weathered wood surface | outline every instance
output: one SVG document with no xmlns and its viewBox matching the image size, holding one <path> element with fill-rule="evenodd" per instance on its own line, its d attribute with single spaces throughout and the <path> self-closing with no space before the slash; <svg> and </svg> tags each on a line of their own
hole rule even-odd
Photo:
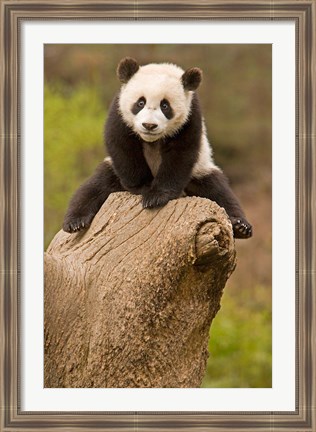
<svg viewBox="0 0 316 432">
<path fill-rule="evenodd" d="M 45 387 L 199 387 L 204 374 L 208 355 L 209 326 L 220 307 L 221 295 L 227 279 L 235 267 L 235 250 L 231 227 L 225 212 L 214 203 L 202 198 L 182 198 L 169 202 L 165 207 L 155 210 L 143 210 L 140 203 L 140 197 L 123 192 L 111 195 L 98 213 L 89 230 L 76 234 L 68 234 L 62 231 L 56 235 L 45 254 Z"/>
</svg>

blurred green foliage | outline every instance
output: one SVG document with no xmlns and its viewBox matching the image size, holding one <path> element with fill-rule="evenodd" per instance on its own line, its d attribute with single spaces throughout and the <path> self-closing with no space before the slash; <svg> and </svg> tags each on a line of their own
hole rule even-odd
<svg viewBox="0 0 316 432">
<path fill-rule="evenodd" d="M 216 162 L 225 171 L 242 203 L 248 218 L 254 227 L 254 238 L 246 241 L 236 241 L 238 263 L 235 271 L 226 285 L 221 308 L 212 325 L 209 347 L 210 355 L 203 387 L 272 387 L 272 354 L 271 290 L 272 264 L 271 260 L 272 228 L 271 208 L 272 166 L 272 52 L 271 45 L 207 45 L 153 45 L 149 44 L 133 45 L 45 45 L 44 135 L 45 145 L 45 249 L 60 228 L 70 197 L 84 180 L 91 175 L 97 165 L 104 157 L 103 128 L 108 106 L 120 86 L 115 73 L 118 61 L 125 56 L 135 57 L 141 65 L 151 62 L 173 62 L 184 68 L 199 66 L 204 72 L 202 87 L 198 90 Z"/>
<path fill-rule="evenodd" d="M 45 85 L 44 131 L 45 149 L 44 155 L 45 173 L 44 191 L 45 195 L 45 229 L 44 238 L 46 247 L 60 228 L 68 201 L 80 183 L 94 171 L 96 164 L 102 160 L 103 154 L 102 130 L 105 113 L 97 89 L 81 86 L 66 95 L 59 86 Z"/>
<path fill-rule="evenodd" d="M 201 387 L 232 388 L 256 387 L 260 388 L 271 387 L 271 363 L 272 359 L 271 352 L 272 321 L 271 311 L 268 309 L 263 310 L 255 305 L 249 308 L 249 304 L 241 304 L 233 298 L 224 294 L 223 302 L 225 309 L 222 315 L 221 311 L 215 318 L 211 326 L 209 347 L 210 359 L 207 367 L 207 371 Z"/>
</svg>

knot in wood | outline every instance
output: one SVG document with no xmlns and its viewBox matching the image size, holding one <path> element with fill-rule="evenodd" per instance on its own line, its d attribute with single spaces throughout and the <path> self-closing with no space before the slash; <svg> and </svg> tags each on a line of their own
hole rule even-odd
<svg viewBox="0 0 316 432">
<path fill-rule="evenodd" d="M 195 254 L 196 258 L 193 264 L 200 266 L 208 266 L 221 259 L 227 255 L 232 246 L 232 234 L 227 227 L 215 220 L 203 222 L 198 228 L 195 238 Z"/>
</svg>

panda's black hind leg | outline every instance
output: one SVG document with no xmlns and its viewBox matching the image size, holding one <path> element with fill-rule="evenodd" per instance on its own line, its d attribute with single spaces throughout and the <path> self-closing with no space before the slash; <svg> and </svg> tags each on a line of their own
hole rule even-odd
<svg viewBox="0 0 316 432">
<path fill-rule="evenodd" d="M 118 178 L 114 172 L 110 162 L 104 160 L 97 168 L 93 175 L 81 185 L 72 198 L 65 216 L 63 224 L 63 230 L 69 233 L 74 233 L 89 227 L 96 214 L 110 194 L 110 193 L 124 190 Z"/>
<path fill-rule="evenodd" d="M 225 209 L 231 221 L 235 238 L 244 239 L 250 238 L 254 232 L 251 225 L 247 220 L 237 198 L 231 189 L 225 175 L 219 169 L 215 168 L 206 175 L 196 178 L 192 178 L 185 191 L 190 196 L 198 196 L 210 199 Z"/>
</svg>

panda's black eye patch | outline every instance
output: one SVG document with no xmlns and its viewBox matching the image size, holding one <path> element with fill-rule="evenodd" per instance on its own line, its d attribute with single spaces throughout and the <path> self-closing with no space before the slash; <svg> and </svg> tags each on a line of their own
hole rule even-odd
<svg viewBox="0 0 316 432">
<path fill-rule="evenodd" d="M 143 109 L 146 104 L 146 99 L 144 97 L 140 97 L 133 105 L 131 109 L 132 113 L 135 115 L 137 114 Z"/>
<path fill-rule="evenodd" d="M 141 98 L 143 99 L 141 99 L 137 102 L 137 106 L 141 108 L 143 108 L 145 105 L 145 99 Z"/>
<path fill-rule="evenodd" d="M 173 111 L 168 100 L 166 99 L 162 99 L 160 103 L 160 106 L 161 110 L 167 119 L 171 119 L 173 116 Z"/>
</svg>

